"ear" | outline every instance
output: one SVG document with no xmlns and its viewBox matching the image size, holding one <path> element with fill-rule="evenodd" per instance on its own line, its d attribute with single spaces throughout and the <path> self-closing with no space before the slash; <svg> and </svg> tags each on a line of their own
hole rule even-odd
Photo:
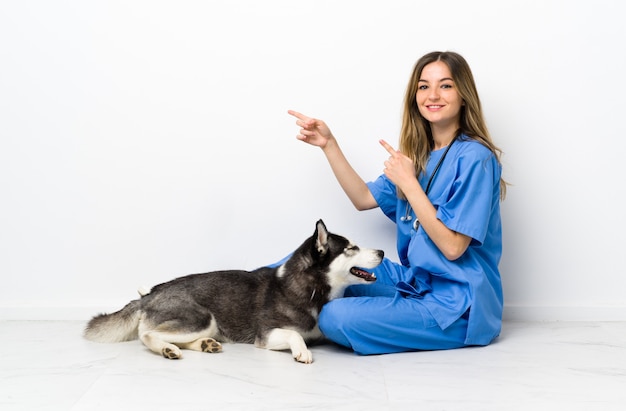
<svg viewBox="0 0 626 411">
<path fill-rule="evenodd" d="M 316 237 L 316 248 L 320 255 L 324 255 L 328 249 L 328 232 L 324 223 L 320 218 L 316 224 L 316 228 L 314 236 Z"/>
</svg>

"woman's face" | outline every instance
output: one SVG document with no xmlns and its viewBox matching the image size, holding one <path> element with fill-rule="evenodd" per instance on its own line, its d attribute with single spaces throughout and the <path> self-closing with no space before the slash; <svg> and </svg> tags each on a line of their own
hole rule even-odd
<svg viewBox="0 0 626 411">
<path fill-rule="evenodd" d="M 425 119 L 429 121 L 434 128 L 445 129 L 452 127 L 455 131 L 458 128 L 461 108 L 463 102 L 457 90 L 449 68 L 444 62 L 437 61 L 428 64 L 423 69 L 418 84 L 418 89 L 416 95 L 416 100 L 420 113 Z"/>
</svg>

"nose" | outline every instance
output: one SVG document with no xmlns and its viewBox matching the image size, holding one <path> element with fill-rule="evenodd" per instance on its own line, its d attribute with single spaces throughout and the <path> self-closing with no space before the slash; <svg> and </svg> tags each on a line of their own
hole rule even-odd
<svg viewBox="0 0 626 411">
<path fill-rule="evenodd" d="M 428 98 L 431 100 L 438 100 L 439 98 L 439 92 L 438 88 L 434 87 L 430 87 L 428 91 L 429 91 Z"/>
</svg>

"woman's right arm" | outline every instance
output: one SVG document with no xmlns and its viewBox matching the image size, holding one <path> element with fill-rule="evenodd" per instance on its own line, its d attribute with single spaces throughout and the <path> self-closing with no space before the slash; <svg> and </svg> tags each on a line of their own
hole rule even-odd
<svg viewBox="0 0 626 411">
<path fill-rule="evenodd" d="M 377 207 L 378 205 L 364 181 L 356 172 L 345 157 L 337 141 L 326 124 L 321 120 L 308 117 L 295 111 L 289 110 L 288 113 L 297 118 L 296 124 L 301 127 L 298 139 L 307 143 L 321 148 L 325 155 L 337 180 L 344 191 L 357 210 L 365 210 Z"/>
</svg>

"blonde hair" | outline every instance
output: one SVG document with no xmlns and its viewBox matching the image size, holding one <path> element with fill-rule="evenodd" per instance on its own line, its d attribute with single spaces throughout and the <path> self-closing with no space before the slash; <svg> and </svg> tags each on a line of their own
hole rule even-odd
<svg viewBox="0 0 626 411">
<path fill-rule="evenodd" d="M 434 145 L 434 141 L 429 121 L 420 114 L 416 99 L 418 84 L 423 68 L 430 63 L 440 61 L 446 64 L 450 70 L 455 86 L 464 104 L 461 108 L 459 126 L 456 137 L 462 134 L 481 143 L 491 151 L 500 163 L 502 152 L 493 142 L 488 131 L 483 115 L 480 101 L 471 69 L 465 59 L 459 54 L 449 51 L 443 52 L 437 51 L 426 54 L 416 62 L 405 95 L 402 124 L 399 143 L 400 151 L 412 159 L 415 165 L 416 175 L 425 173 L 426 165 Z M 505 199 L 507 182 L 500 178 L 500 199 Z M 399 192 L 400 196 L 404 198 L 404 194 Z"/>
</svg>

